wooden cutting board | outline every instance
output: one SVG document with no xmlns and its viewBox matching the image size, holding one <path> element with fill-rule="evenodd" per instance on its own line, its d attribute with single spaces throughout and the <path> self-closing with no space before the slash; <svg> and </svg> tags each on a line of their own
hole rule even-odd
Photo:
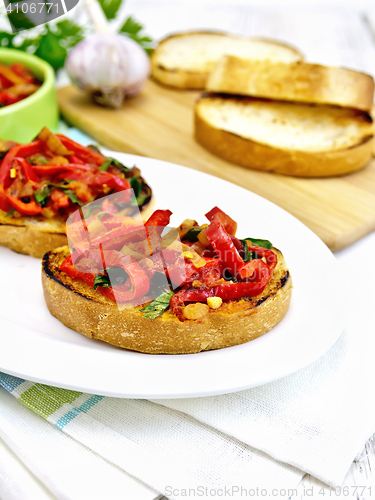
<svg viewBox="0 0 375 500">
<path fill-rule="evenodd" d="M 100 144 L 114 150 L 151 157 L 179 164 L 214 175 L 246 188 L 270 200 L 294 215 L 319 236 L 333 252 L 349 245 L 375 229 L 375 161 L 359 172 L 343 177 L 323 179 L 301 179 L 247 169 L 218 158 L 199 145 L 193 138 L 193 105 L 198 92 L 172 90 L 158 85 L 152 81 L 148 81 L 143 91 L 137 96 L 126 101 L 121 110 L 111 110 L 94 105 L 84 93 L 72 86 L 63 87 L 57 91 L 61 112 L 66 121 L 88 134 Z"/>
</svg>

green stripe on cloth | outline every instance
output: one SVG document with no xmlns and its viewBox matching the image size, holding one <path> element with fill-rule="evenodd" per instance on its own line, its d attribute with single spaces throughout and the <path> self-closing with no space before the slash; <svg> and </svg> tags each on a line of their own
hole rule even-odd
<svg viewBox="0 0 375 500">
<path fill-rule="evenodd" d="M 57 388 L 37 383 L 28 389 L 19 397 L 19 401 L 43 417 L 46 418 L 67 403 L 71 403 L 79 397 L 83 393 L 74 391 Z"/>
</svg>

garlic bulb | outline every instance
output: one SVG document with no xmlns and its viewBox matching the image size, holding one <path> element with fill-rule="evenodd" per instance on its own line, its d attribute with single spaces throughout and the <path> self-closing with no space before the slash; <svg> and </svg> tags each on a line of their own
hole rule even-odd
<svg viewBox="0 0 375 500">
<path fill-rule="evenodd" d="M 125 96 L 135 95 L 140 91 L 150 73 L 150 64 L 148 56 L 139 44 L 124 35 L 109 33 L 97 33 L 89 36 L 74 47 L 67 59 L 66 70 L 72 81 L 78 87 L 91 93 L 93 97 L 98 103 L 115 108 L 120 107 Z"/>
</svg>

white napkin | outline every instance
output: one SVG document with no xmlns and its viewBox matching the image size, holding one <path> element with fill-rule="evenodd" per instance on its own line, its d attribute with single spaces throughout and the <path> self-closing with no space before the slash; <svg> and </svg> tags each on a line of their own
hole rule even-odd
<svg viewBox="0 0 375 500">
<path fill-rule="evenodd" d="M 157 492 L 147 487 L 80 444 L 62 432 L 22 404 L 13 396 L 0 387 L 0 436 L 4 441 L 35 476 L 48 490 L 52 494 L 58 498 L 69 500 L 100 500 L 107 499 L 114 500 L 124 498 L 125 491 L 127 498 L 142 500 L 151 500 L 158 496 Z M 0 453 L 0 500 L 43 500 L 50 497 L 42 496 L 42 492 L 13 461 Z"/>
<path fill-rule="evenodd" d="M 375 405 L 370 404 L 374 393 L 374 370 L 370 369 L 370 355 L 366 360 L 364 343 L 366 338 L 358 338 L 355 332 L 344 334 L 330 351 L 320 360 L 295 374 L 278 381 L 253 389 L 227 395 L 201 398 L 154 401 L 167 407 L 183 412 L 216 429 L 268 454 L 275 459 L 292 465 L 333 486 L 337 486 L 341 484 L 353 460 L 362 449 L 369 436 L 375 431 Z"/>
<path fill-rule="evenodd" d="M 126 498 L 151 500 L 156 494 L 131 483 L 122 470 L 140 479 L 159 492 L 167 494 L 170 499 L 181 497 L 183 490 L 199 492 L 206 488 L 224 497 L 240 497 L 241 489 L 249 491 L 257 487 L 279 488 L 297 486 L 304 473 L 271 459 L 266 455 L 187 416 L 148 401 L 111 398 L 98 398 L 95 404 L 90 404 L 91 395 L 84 394 L 75 399 L 73 403 L 66 403 L 44 420 L 40 415 L 33 414 L 16 399 L 32 387 L 45 393 L 46 408 L 51 404 L 49 388 L 25 382 L 19 386 L 13 397 L 0 387 L 0 435 L 14 451 L 33 471 L 57 497 L 66 499 L 103 498 L 120 499 L 126 490 Z M 102 497 L 102 479 L 109 484 L 116 471 L 121 475 L 112 486 L 112 496 Z M 81 489 L 90 486 L 90 491 L 85 497 Z M 90 484 L 90 477 L 94 477 L 97 484 Z M 118 467 L 111 471 L 108 462 Z M 87 411 L 73 410 L 86 407 Z M 55 441 L 56 433 L 61 437 Z M 68 475 L 70 480 L 63 484 Z M 71 464 L 71 456 L 76 458 Z M 122 480 L 126 487 L 120 486 Z"/>
<path fill-rule="evenodd" d="M 375 429 L 375 407 L 372 402 L 375 382 L 375 367 L 373 362 L 375 313 L 372 289 L 375 278 L 375 233 L 337 256 L 347 277 L 351 320 L 346 331 L 328 353 L 311 365 L 290 376 L 261 387 L 227 395 L 179 400 L 150 401 L 95 397 L 22 381 L 9 376 L 0 378 L 0 436 L 32 471 L 60 499 L 83 499 L 83 484 L 89 493 L 87 498 L 101 498 L 102 479 L 112 477 L 113 499 L 122 498 L 114 492 L 131 491 L 127 498 L 151 500 L 159 491 L 172 499 L 182 497 L 184 491 L 196 496 L 206 488 L 225 498 L 239 498 L 257 488 L 265 487 L 270 494 L 273 489 L 296 487 L 305 471 L 333 486 L 340 485 L 351 464 Z M 19 398 L 39 415 L 34 414 L 19 402 Z M 7 500 L 19 500 L 17 496 L 3 496 Z M 319 296 L 312 306 L 319 307 Z"/>
</svg>

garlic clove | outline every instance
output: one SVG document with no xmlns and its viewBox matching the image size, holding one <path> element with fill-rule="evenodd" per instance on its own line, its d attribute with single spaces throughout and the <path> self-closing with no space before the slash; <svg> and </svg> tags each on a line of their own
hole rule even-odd
<svg viewBox="0 0 375 500">
<path fill-rule="evenodd" d="M 67 72 L 74 84 L 83 90 L 87 91 L 101 104 L 113 107 L 120 107 L 125 96 L 135 95 L 141 90 L 150 73 L 150 62 L 146 53 L 140 45 L 124 35 L 108 33 L 91 35 L 76 45 L 67 58 L 66 67 Z"/>
</svg>

